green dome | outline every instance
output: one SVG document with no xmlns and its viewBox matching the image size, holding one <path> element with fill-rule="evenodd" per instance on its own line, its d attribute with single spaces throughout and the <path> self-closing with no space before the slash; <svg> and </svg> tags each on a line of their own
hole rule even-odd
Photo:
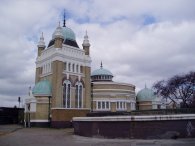
<svg viewBox="0 0 195 146">
<path fill-rule="evenodd" d="M 102 61 L 101 64 L 100 69 L 98 69 L 94 70 L 91 74 L 91 77 L 92 81 L 112 81 L 113 75 L 109 70 L 103 68 Z"/>
<path fill-rule="evenodd" d="M 39 81 L 38 84 L 37 82 L 32 91 L 32 92 L 34 96 L 51 96 L 52 94 L 52 88 L 51 83 L 47 80 L 41 80 L 43 81 Z"/>
<path fill-rule="evenodd" d="M 91 75 L 92 76 L 102 75 L 106 75 L 113 76 L 113 74 L 108 70 L 103 68 L 99 68 L 101 69 L 94 70 Z"/>
<path fill-rule="evenodd" d="M 64 40 L 66 40 L 67 39 L 76 41 L 75 33 L 72 31 L 73 30 L 67 27 L 61 27 L 61 30 L 60 30 L 63 36 Z M 56 30 L 52 35 L 52 39 L 54 39 L 55 38 Z"/>
<path fill-rule="evenodd" d="M 156 98 L 156 96 L 152 90 L 147 88 L 146 86 L 144 89 L 140 90 L 137 94 L 137 101 L 154 101 Z"/>
</svg>

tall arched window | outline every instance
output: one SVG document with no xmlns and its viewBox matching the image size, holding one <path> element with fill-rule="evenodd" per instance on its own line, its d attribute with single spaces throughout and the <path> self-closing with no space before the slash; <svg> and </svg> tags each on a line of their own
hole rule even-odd
<svg viewBox="0 0 195 146">
<path fill-rule="evenodd" d="M 75 107 L 78 108 L 83 108 L 83 86 L 81 82 L 77 82 L 75 86 L 76 87 L 75 90 Z"/>
<path fill-rule="evenodd" d="M 79 66 L 77 64 L 76 67 L 76 71 L 78 74 L 79 70 L 78 72 L 79 68 L 78 70 Z"/>
<path fill-rule="evenodd" d="M 69 63 L 68 66 L 68 71 L 71 71 L 71 63 Z"/>
<path fill-rule="evenodd" d="M 75 64 L 73 64 L 72 67 L 72 72 L 75 72 Z"/>
<path fill-rule="evenodd" d="M 71 108 L 71 82 L 69 80 L 65 80 L 63 84 L 63 107 L 66 108 Z"/>
<path fill-rule="evenodd" d="M 67 70 L 67 64 L 68 63 L 64 62 L 64 70 Z"/>
</svg>

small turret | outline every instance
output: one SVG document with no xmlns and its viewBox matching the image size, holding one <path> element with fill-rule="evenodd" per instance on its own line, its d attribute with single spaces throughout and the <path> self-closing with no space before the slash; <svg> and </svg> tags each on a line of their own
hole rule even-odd
<svg viewBox="0 0 195 146">
<path fill-rule="evenodd" d="M 37 45 L 38 49 L 38 56 L 40 56 L 42 51 L 44 50 L 46 46 L 45 45 L 43 34 L 43 31 L 39 41 Z"/>
<path fill-rule="evenodd" d="M 53 35 L 55 40 L 54 46 L 56 47 L 54 48 L 62 48 L 63 39 L 64 41 L 62 26 L 61 28 L 60 23 L 59 21 L 59 25 L 56 29 Z"/>
<path fill-rule="evenodd" d="M 86 33 L 84 37 L 83 44 L 82 43 L 83 48 L 85 51 L 85 55 L 89 55 L 89 52 L 90 44 L 88 39 L 87 30 Z"/>
</svg>

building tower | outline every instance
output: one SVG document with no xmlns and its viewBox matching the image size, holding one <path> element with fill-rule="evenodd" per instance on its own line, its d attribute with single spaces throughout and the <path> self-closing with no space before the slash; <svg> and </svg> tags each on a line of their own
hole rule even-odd
<svg viewBox="0 0 195 146">
<path fill-rule="evenodd" d="M 39 126 L 48 125 L 50 122 L 53 127 L 66 127 L 70 125 L 70 122 L 74 116 L 85 116 L 90 110 L 90 102 L 91 92 L 90 79 L 91 69 L 90 46 L 87 33 L 85 34 L 83 44 L 83 49 L 80 49 L 76 41 L 75 33 L 71 29 L 67 27 L 64 19 L 63 27 L 59 24 L 54 32 L 50 41 L 46 49 L 43 36 L 43 33 L 38 44 L 38 55 L 36 61 L 36 69 L 35 86 L 32 91 L 33 94 L 36 99 L 36 112 L 31 114 L 31 125 L 41 125 Z"/>
</svg>

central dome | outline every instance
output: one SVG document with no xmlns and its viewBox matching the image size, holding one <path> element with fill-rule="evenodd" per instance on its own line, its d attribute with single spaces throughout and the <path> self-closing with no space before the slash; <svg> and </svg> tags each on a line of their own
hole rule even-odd
<svg viewBox="0 0 195 146">
<path fill-rule="evenodd" d="M 78 48 L 79 48 L 79 47 L 76 41 L 76 37 L 75 34 L 72 29 L 69 28 L 65 26 L 61 27 L 59 22 L 59 25 L 56 29 L 52 35 L 52 41 L 51 39 L 48 45 L 48 47 L 50 47 L 54 45 L 55 41 L 56 38 L 60 38 L 63 39 L 63 44 Z"/>
<path fill-rule="evenodd" d="M 61 32 L 63 36 L 64 40 L 67 40 L 65 39 L 76 41 L 75 33 L 72 31 L 73 30 L 67 27 L 61 27 Z M 52 35 L 52 39 L 54 39 L 55 38 L 56 30 Z"/>
</svg>

